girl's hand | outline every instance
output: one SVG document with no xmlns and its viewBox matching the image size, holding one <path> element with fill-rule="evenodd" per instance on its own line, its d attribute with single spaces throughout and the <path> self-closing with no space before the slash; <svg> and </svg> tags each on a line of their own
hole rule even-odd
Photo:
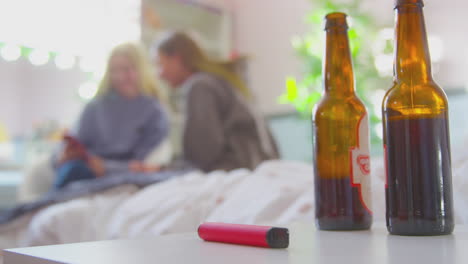
<svg viewBox="0 0 468 264">
<path fill-rule="evenodd" d="M 132 161 L 129 163 L 129 167 L 130 171 L 135 172 L 146 173 L 150 173 L 157 172 L 161 170 L 161 167 L 156 165 L 152 165 L 144 164 L 143 162 L 139 161 Z"/>
<path fill-rule="evenodd" d="M 105 169 L 103 160 L 97 156 L 93 155 L 90 155 L 88 161 L 88 165 L 98 178 L 104 176 L 105 172 Z"/>
<path fill-rule="evenodd" d="M 64 149 L 60 155 L 58 159 L 59 164 L 62 164 L 72 160 L 77 160 L 82 158 L 82 154 L 78 149 L 74 147 L 70 144 L 66 144 Z"/>
</svg>

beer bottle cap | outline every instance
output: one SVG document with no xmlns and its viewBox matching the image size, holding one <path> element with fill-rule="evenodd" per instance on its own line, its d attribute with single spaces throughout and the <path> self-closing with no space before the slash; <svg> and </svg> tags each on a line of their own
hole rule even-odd
<svg viewBox="0 0 468 264">
<path fill-rule="evenodd" d="M 325 30 L 326 30 L 333 27 L 337 27 L 341 28 L 348 29 L 348 25 L 346 19 L 347 15 L 345 13 L 337 12 L 333 12 L 335 13 L 330 13 L 325 16 Z"/>
<path fill-rule="evenodd" d="M 395 8 L 401 5 L 408 4 L 415 4 L 419 5 L 424 6 L 423 0 L 395 0 Z"/>
</svg>

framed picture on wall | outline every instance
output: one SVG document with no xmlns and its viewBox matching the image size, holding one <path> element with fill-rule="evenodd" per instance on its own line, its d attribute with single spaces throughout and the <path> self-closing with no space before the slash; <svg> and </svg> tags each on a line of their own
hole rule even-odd
<svg viewBox="0 0 468 264">
<path fill-rule="evenodd" d="M 143 43 L 149 47 L 157 39 L 158 35 L 164 32 L 177 30 L 186 32 L 200 44 L 210 55 L 220 59 L 224 59 L 230 57 L 232 48 L 231 25 L 231 17 L 229 13 L 226 9 L 203 3 L 201 1 L 181 0 L 142 0 L 142 13 L 141 34 Z"/>
</svg>

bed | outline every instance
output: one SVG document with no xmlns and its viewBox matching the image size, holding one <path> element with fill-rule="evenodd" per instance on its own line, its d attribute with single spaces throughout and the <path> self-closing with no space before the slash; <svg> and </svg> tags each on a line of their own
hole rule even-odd
<svg viewBox="0 0 468 264">
<path fill-rule="evenodd" d="M 219 171 L 206 174 L 199 172 L 190 172 L 172 179 L 140 189 L 133 185 L 123 185 L 98 193 L 50 206 L 23 216 L 0 227 L 0 248 L 6 248 L 80 242 L 113 239 L 141 238 L 169 234 L 195 231 L 200 223 L 206 221 L 214 221 L 249 224 L 287 225 L 296 221 L 314 221 L 313 167 L 309 164 L 289 161 L 268 161 L 252 171 L 242 169 L 230 172 Z M 468 170 L 468 163 L 464 157 L 459 157 L 453 164 L 454 191 L 456 218 L 457 223 L 468 223 L 468 191 L 464 173 Z M 372 180 L 374 221 L 384 221 L 385 206 L 384 201 L 384 172 L 382 159 L 372 159 Z"/>
</svg>

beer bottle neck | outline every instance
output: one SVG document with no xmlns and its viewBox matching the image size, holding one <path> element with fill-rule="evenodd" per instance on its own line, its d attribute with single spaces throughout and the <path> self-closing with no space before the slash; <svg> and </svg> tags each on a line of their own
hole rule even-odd
<svg viewBox="0 0 468 264">
<path fill-rule="evenodd" d="M 394 67 L 394 73 L 396 81 L 425 83 L 432 80 L 430 55 L 428 49 L 427 36 L 424 22 L 424 18 L 421 4 L 404 4 L 396 7 L 396 53 Z"/>
<path fill-rule="evenodd" d="M 326 30 L 326 47 L 324 64 L 323 69 L 323 75 L 325 91 L 326 94 L 341 97 L 346 97 L 354 95 L 354 78 L 351 57 L 350 48 L 347 33 L 347 29 L 342 27 L 333 27 Z"/>
</svg>

